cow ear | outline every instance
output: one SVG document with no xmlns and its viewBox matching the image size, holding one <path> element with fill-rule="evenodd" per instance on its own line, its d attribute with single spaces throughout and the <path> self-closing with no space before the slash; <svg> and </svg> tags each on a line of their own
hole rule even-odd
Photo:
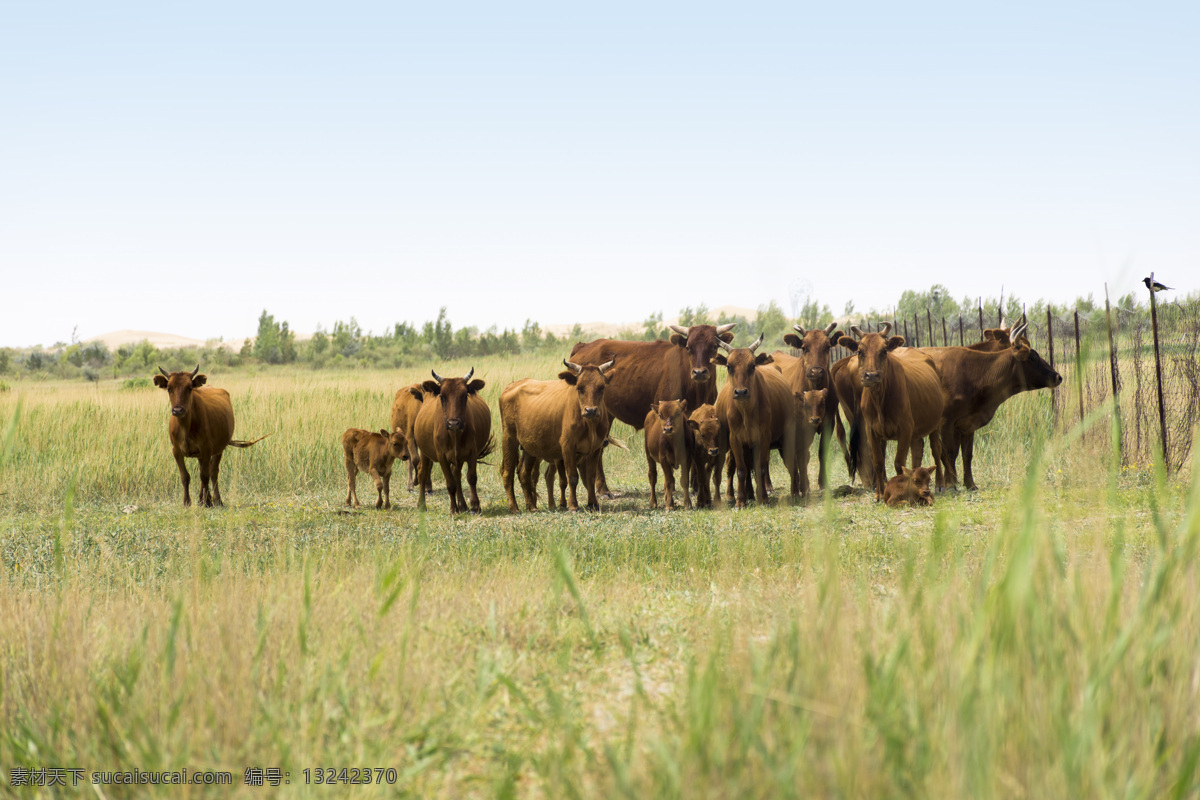
<svg viewBox="0 0 1200 800">
<path fill-rule="evenodd" d="M 836 344 L 844 333 L 839 330 L 835 330 L 829 337 L 830 341 Z"/>
<path fill-rule="evenodd" d="M 207 383 L 207 376 L 203 374 L 199 374 L 192 378 L 192 384 L 193 388 L 202 386 Z"/>
<path fill-rule="evenodd" d="M 858 346 L 858 341 L 850 336 L 843 335 L 837 340 L 837 344 L 844 348 L 851 350 L 857 350 Z"/>
<path fill-rule="evenodd" d="M 570 385 L 576 385 L 577 377 L 573 371 L 565 370 L 558 374 L 558 378 Z"/>
<path fill-rule="evenodd" d="M 389 432 L 385 429 L 380 429 L 380 433 L 384 436 L 385 439 L 391 438 Z"/>
<path fill-rule="evenodd" d="M 731 344 L 736 335 L 733 331 L 726 331 L 726 332 L 718 334 L 718 338 L 728 344 Z"/>
<path fill-rule="evenodd" d="M 687 341 L 687 337 L 677 333 L 672 333 L 669 340 L 671 343 L 681 347 L 686 347 Z"/>
<path fill-rule="evenodd" d="M 654 401 L 651 405 L 651 410 L 657 415 L 659 408 L 659 401 Z"/>
<path fill-rule="evenodd" d="M 910 468 L 906 467 L 902 467 L 902 474 L 907 477 L 913 477 L 914 473 Z"/>
<path fill-rule="evenodd" d="M 799 349 L 802 345 L 802 341 L 800 337 L 793 333 L 787 333 L 783 338 L 784 343 L 794 348 Z"/>
<path fill-rule="evenodd" d="M 415 386 L 408 388 L 409 393 L 420 402 L 423 400 L 423 392 L 422 388 Z"/>
<path fill-rule="evenodd" d="M 436 381 L 430 380 L 426 380 L 421 384 L 422 390 L 436 396 L 440 393 L 440 386 Z"/>
<path fill-rule="evenodd" d="M 153 380 L 154 384 L 160 388 L 166 389 L 168 385 L 167 378 L 161 375 L 154 375 Z"/>
<path fill-rule="evenodd" d="M 765 353 L 759 353 L 755 359 L 755 364 L 760 366 L 773 363 L 774 361 L 773 357 L 769 354 Z"/>
<path fill-rule="evenodd" d="M 887 343 L 887 350 L 892 351 L 898 348 L 905 346 L 906 342 L 905 338 L 902 336 L 894 336 L 889 339 Z"/>
<path fill-rule="evenodd" d="M 483 389 L 486 382 L 480 379 L 475 379 L 468 384 L 468 391 L 472 393 L 477 393 Z"/>
<path fill-rule="evenodd" d="M 996 331 L 993 329 L 987 329 L 983 331 L 983 341 L 991 341 L 995 340 L 996 336 Z"/>
<path fill-rule="evenodd" d="M 1013 346 L 1016 360 L 1023 362 L 1029 360 L 1031 353 L 1031 349 L 1027 345 L 1021 344 L 1017 344 Z"/>
<path fill-rule="evenodd" d="M 686 415 L 688 407 L 688 403 L 686 398 L 680 400 L 680 405 L 682 412 Z"/>
<path fill-rule="evenodd" d="M 688 427 L 694 431 L 699 432 L 700 430 L 700 424 L 698 421 L 691 419 L 687 419 L 686 422 Z"/>
<path fill-rule="evenodd" d="M 713 359 L 715 364 L 723 366 L 727 365 L 727 361 L 726 356 L 722 353 L 718 353 Z"/>
</svg>

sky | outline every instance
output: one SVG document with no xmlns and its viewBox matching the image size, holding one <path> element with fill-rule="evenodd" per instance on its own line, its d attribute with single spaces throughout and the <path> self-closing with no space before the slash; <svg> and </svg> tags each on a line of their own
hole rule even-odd
<svg viewBox="0 0 1200 800">
<path fill-rule="evenodd" d="M 659 309 L 672 318 L 683 306 L 757 306 L 775 299 L 786 310 L 800 287 L 835 310 L 889 306 L 906 290 L 945 284 L 955 297 L 1008 293 L 1063 302 L 1090 292 L 1124 294 L 1152 270 L 1167 284 L 1194 291 L 1200 274 L 1200 2 L 696 3 L 96 3 L 5 3 L 0 29 L 0 345 L 50 344 L 129 328 L 201 338 L 252 336 L 264 308 L 302 334 L 354 316 L 366 331 L 433 319 L 443 305 L 455 326 L 640 320 Z"/>
</svg>

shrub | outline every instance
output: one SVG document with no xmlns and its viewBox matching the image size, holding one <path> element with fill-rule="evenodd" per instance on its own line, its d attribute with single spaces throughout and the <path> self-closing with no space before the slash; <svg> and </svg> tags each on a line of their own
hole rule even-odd
<svg viewBox="0 0 1200 800">
<path fill-rule="evenodd" d="M 124 380 L 120 388 L 123 390 L 135 390 L 151 388 L 153 384 L 150 378 L 142 377 L 135 377 Z"/>
</svg>

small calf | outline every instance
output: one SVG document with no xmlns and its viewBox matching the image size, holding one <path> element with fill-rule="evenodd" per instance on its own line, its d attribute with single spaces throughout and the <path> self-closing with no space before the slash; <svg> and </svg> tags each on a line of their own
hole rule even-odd
<svg viewBox="0 0 1200 800">
<path fill-rule="evenodd" d="M 712 490 L 716 491 L 719 501 L 720 473 L 718 463 L 720 452 L 720 423 L 717 417 L 715 407 L 710 404 L 703 404 L 688 416 L 687 424 L 691 432 L 692 442 L 691 456 L 692 486 L 697 492 L 697 506 L 711 506 L 713 501 Z M 708 484 L 712 476 L 712 489 Z M 714 468 L 717 474 L 713 478 Z"/>
<path fill-rule="evenodd" d="M 668 511 L 674 507 L 675 478 L 673 473 L 676 466 L 680 466 L 685 509 L 691 509 L 689 464 L 688 453 L 690 433 L 686 418 L 687 412 L 687 400 L 683 399 L 675 401 L 662 401 L 654 403 L 645 419 L 646 454 L 651 492 L 651 508 L 657 507 L 656 485 L 657 479 L 656 461 L 663 469 L 666 485 L 664 504 Z"/>
<path fill-rule="evenodd" d="M 349 491 L 345 503 L 357 509 L 360 505 L 356 490 L 356 480 L 359 469 L 365 471 L 373 478 L 378 494 L 376 508 L 390 509 L 390 482 L 393 464 L 396 459 L 409 460 L 407 441 L 402 431 L 397 430 L 391 433 L 383 429 L 377 432 L 351 428 L 345 431 L 342 438 Z"/>
<path fill-rule="evenodd" d="M 888 480 L 884 488 L 884 500 L 889 507 L 896 507 L 903 504 L 914 505 L 932 505 L 934 501 L 930 488 L 933 471 L 933 467 L 919 467 L 914 470 L 903 468 L 903 473 Z"/>
</svg>

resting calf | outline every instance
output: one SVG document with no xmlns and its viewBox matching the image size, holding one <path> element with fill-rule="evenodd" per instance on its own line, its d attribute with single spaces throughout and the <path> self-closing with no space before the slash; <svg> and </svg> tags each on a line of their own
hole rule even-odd
<svg viewBox="0 0 1200 800">
<path fill-rule="evenodd" d="M 930 467 L 919 467 L 914 470 L 903 468 L 903 473 L 888 480 L 884 488 L 884 500 L 889 507 L 897 507 L 903 504 L 914 505 L 932 505 L 934 501 L 930 488 L 930 484 L 934 469 Z"/>
</svg>

